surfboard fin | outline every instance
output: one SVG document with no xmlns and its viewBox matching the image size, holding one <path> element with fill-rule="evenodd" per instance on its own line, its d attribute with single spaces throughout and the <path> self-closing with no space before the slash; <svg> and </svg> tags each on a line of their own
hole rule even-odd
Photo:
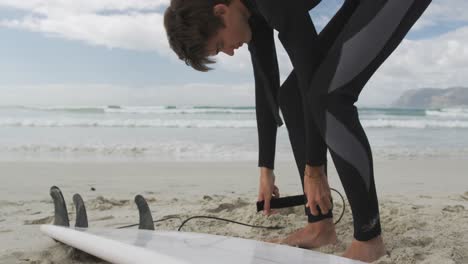
<svg viewBox="0 0 468 264">
<path fill-rule="evenodd" d="M 83 228 L 87 228 L 88 226 L 88 221 L 87 214 L 86 210 L 85 205 L 81 196 L 82 195 L 76 194 L 73 197 L 73 201 L 75 206 L 76 214 L 76 215 L 75 227 Z"/>
<path fill-rule="evenodd" d="M 143 196 L 139 195 L 136 195 L 134 200 L 138 208 L 139 214 L 139 229 L 151 230 L 155 230 L 154 226 L 153 219 L 150 209 L 146 201 Z"/>
<path fill-rule="evenodd" d="M 58 187 L 54 186 L 53 185 L 50 189 L 50 194 L 53 200 L 54 204 L 54 225 L 70 227 L 69 221 L 68 214 L 65 201 L 61 191 Z"/>
</svg>

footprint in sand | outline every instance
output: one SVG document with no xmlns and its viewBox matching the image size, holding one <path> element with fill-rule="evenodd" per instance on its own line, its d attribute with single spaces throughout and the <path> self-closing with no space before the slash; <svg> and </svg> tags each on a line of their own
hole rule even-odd
<svg viewBox="0 0 468 264">
<path fill-rule="evenodd" d="M 468 201 L 468 192 L 463 193 L 465 194 L 460 195 L 460 198 L 466 201 Z"/>
<path fill-rule="evenodd" d="M 419 238 L 409 237 L 403 237 L 402 239 L 401 237 L 400 245 L 402 245 L 408 247 L 425 247 L 432 243 L 433 243 L 434 239 L 430 237 L 423 237 Z"/>
<path fill-rule="evenodd" d="M 111 209 L 115 206 L 124 206 L 130 204 L 130 200 L 123 200 L 109 199 L 102 197 L 104 196 L 99 196 L 94 199 L 88 202 L 89 208 L 102 211 Z"/>
<path fill-rule="evenodd" d="M 433 243 L 434 239 L 435 238 L 429 237 L 422 237 L 417 239 L 417 245 L 423 247 L 425 247 L 432 243 Z"/>
<path fill-rule="evenodd" d="M 453 206 L 447 206 L 442 209 L 442 211 L 453 212 L 457 212 L 455 213 L 461 212 L 465 210 L 465 207 L 462 205 L 455 205 Z"/>
<path fill-rule="evenodd" d="M 106 216 L 102 217 L 94 219 L 94 221 L 101 221 L 110 220 L 116 218 L 113 216 Z"/>
<path fill-rule="evenodd" d="M 203 198 L 203 200 L 210 201 L 214 199 L 212 197 L 208 195 L 204 195 Z"/>
<path fill-rule="evenodd" d="M 249 205 L 250 204 L 242 200 L 238 200 L 237 202 L 233 203 L 224 203 L 220 204 L 217 208 L 211 209 L 207 209 L 207 212 L 212 213 L 218 213 L 224 210 L 226 210 L 229 212 L 230 212 L 236 209 Z"/>
<path fill-rule="evenodd" d="M 420 198 L 432 199 L 432 196 L 426 195 L 419 195 L 419 199 Z"/>
<path fill-rule="evenodd" d="M 48 216 L 43 218 L 32 220 L 26 220 L 24 221 L 24 225 L 32 225 L 47 224 L 52 223 L 54 219 L 54 216 Z"/>
<path fill-rule="evenodd" d="M 13 202 L 4 200 L 0 200 L 0 207 L 17 206 L 23 206 L 24 204 L 25 203 L 21 201 L 17 202 Z"/>
</svg>

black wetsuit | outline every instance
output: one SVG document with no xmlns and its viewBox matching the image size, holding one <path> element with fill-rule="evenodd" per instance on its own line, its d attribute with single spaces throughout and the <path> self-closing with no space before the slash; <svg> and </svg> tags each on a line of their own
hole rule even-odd
<svg viewBox="0 0 468 264">
<path fill-rule="evenodd" d="M 306 163 L 312 166 L 326 165 L 326 154 L 328 148 L 351 206 L 354 223 L 354 237 L 358 240 L 365 241 L 375 237 L 381 233 L 378 203 L 374 180 L 372 154 L 368 140 L 359 120 L 357 109 L 354 105 L 362 89 L 377 69 L 395 49 L 428 6 L 432 0 L 345 0 L 344 4 L 321 32 L 318 35 L 308 13 L 320 0 L 242 0 L 252 14 L 249 21 L 252 31 L 252 40 L 249 45 L 254 70 L 256 93 L 256 109 L 259 144 L 259 166 L 274 169 L 274 163 L 277 127 L 283 125 L 279 113 L 280 108 L 287 128 L 294 155 L 303 185 L 303 175 Z M 280 85 L 279 72 L 272 29 L 279 31 L 278 37 L 288 54 L 294 68 L 284 83 Z M 312 216 L 307 207 L 308 221 L 315 222 L 332 216 L 331 212 L 326 215 Z"/>
</svg>

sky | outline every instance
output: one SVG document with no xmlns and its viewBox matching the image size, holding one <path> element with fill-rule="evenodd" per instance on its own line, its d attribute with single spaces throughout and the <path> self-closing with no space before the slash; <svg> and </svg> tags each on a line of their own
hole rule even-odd
<svg viewBox="0 0 468 264">
<path fill-rule="evenodd" d="M 179 60 L 169 47 L 163 24 L 163 13 L 169 4 L 168 0 L 0 0 L 0 105 L 42 105 L 81 106 L 122 105 L 201 105 L 254 106 L 254 79 L 247 45 L 236 51 L 234 56 L 218 55 L 215 70 L 205 73 L 195 71 Z M 468 0 L 434 0 L 431 5 L 402 43 L 371 79 L 361 94 L 357 106 L 388 106 L 406 90 L 426 87 L 441 88 L 460 86 L 468 87 L 468 40 Z M 325 0 L 309 13 L 318 30 L 324 27 L 343 2 L 338 0 Z M 289 59 L 280 42 L 276 41 L 282 81 L 292 69 Z"/>
</svg>

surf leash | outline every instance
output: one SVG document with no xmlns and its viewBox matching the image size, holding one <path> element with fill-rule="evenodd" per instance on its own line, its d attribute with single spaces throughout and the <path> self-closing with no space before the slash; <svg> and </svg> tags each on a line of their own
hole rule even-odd
<svg viewBox="0 0 468 264">
<path fill-rule="evenodd" d="M 306 200 L 305 195 L 297 195 L 295 196 L 291 196 L 279 198 L 275 198 L 271 200 L 270 204 L 271 208 L 276 209 L 291 207 L 296 206 L 304 205 Z M 252 225 L 224 218 L 217 217 L 213 216 L 201 215 L 197 215 L 188 218 L 183 221 L 178 228 L 177 231 L 180 231 L 184 225 L 188 222 L 193 219 L 198 219 L 202 218 L 223 221 L 237 224 L 249 227 L 256 228 L 262 228 L 266 229 L 275 230 L 283 229 L 286 227 L 280 226 L 264 226 Z M 329 188 L 339 195 L 342 201 L 343 207 L 341 213 L 339 217 L 334 224 L 338 224 L 344 215 L 345 209 L 345 200 L 342 194 L 334 188 Z M 153 223 L 161 222 L 166 221 L 172 219 L 177 219 L 181 220 L 181 217 L 168 217 L 153 221 Z M 264 201 L 257 201 L 257 212 L 262 211 L 264 205 Z M 131 225 L 117 227 L 118 229 L 134 227 L 140 224 L 133 224 Z"/>
<path fill-rule="evenodd" d="M 290 196 L 278 198 L 274 198 L 270 200 L 270 208 L 275 209 L 285 208 L 290 207 L 303 205 L 307 203 L 307 197 L 304 195 L 296 195 L 294 196 Z M 343 208 L 339 218 L 338 219 L 334 224 L 336 225 L 342 218 L 344 214 L 345 210 L 345 201 L 343 196 L 340 192 L 333 188 L 329 188 L 338 194 L 342 200 Z M 258 201 L 256 205 L 257 205 L 257 212 L 263 211 L 264 209 L 264 201 Z M 310 214 L 310 209 L 306 208 L 307 213 Z M 320 209 L 317 205 L 317 208 L 320 212 Z M 332 198 L 332 202 L 333 204 L 333 200 Z M 332 208 L 333 210 L 333 205 Z"/>
<path fill-rule="evenodd" d="M 146 201 L 143 196 L 137 195 L 134 200 L 138 208 L 140 220 L 138 224 L 134 224 L 117 227 L 117 229 L 130 228 L 138 225 L 139 229 L 154 230 L 154 223 L 162 222 L 172 219 L 177 219 L 181 220 L 183 218 L 176 216 L 172 216 L 153 221 L 150 209 Z M 50 189 L 50 194 L 53 200 L 55 212 L 54 221 L 54 225 L 66 226 L 70 226 L 65 200 L 60 189 L 53 185 Z M 84 228 L 88 228 L 88 220 L 85 206 L 83 200 L 79 194 L 74 194 L 73 199 L 74 205 L 76 209 L 76 214 L 75 227 Z M 271 200 L 271 208 L 282 208 L 303 205 L 305 204 L 306 199 L 304 195 L 293 196 L 280 198 L 275 198 Z M 177 231 L 180 231 L 185 224 L 191 220 L 203 218 L 208 219 L 224 221 L 241 225 L 254 228 L 261 228 L 273 230 L 283 229 L 283 226 L 264 226 L 252 225 L 228 219 L 213 216 L 201 215 L 186 218 L 179 226 Z M 339 194 L 343 203 L 343 208 L 340 216 L 334 224 L 336 225 L 343 217 L 345 210 L 345 200 L 342 194 L 334 188 L 329 188 Z M 263 210 L 263 201 L 259 201 L 257 204 L 257 212 Z"/>
</svg>

